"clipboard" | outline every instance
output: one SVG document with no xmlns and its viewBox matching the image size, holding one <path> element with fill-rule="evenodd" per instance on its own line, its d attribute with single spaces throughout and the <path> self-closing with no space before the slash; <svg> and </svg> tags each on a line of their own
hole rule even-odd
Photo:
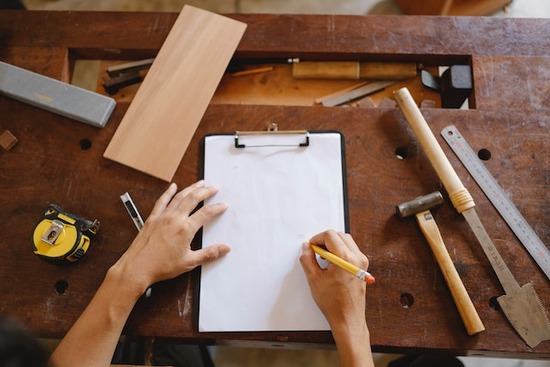
<svg viewBox="0 0 550 367">
<path fill-rule="evenodd" d="M 217 243 L 226 243 L 233 249 L 229 254 L 213 263 L 203 265 L 200 272 L 197 322 L 199 332 L 313 331 L 329 331 L 329 326 L 313 299 L 299 260 L 303 243 L 315 234 L 327 229 L 349 232 L 349 220 L 347 199 L 344 138 L 338 131 L 311 132 L 305 131 L 270 131 L 207 135 L 203 139 L 203 154 L 202 175 L 207 184 L 219 186 L 219 193 L 204 203 L 227 202 L 230 208 L 219 217 L 204 226 L 202 232 L 202 248 Z"/>
</svg>

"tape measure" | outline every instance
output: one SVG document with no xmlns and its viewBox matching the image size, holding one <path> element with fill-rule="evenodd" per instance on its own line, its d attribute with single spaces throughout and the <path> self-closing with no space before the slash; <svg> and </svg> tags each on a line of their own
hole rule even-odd
<svg viewBox="0 0 550 367">
<path fill-rule="evenodd" d="M 512 202 L 490 173 L 486 168 L 455 126 L 451 125 L 444 128 L 440 133 L 494 206 L 510 227 L 520 241 L 550 280 L 550 252 Z"/>
<path fill-rule="evenodd" d="M 65 211 L 55 204 L 50 204 L 46 210 L 42 219 L 38 222 L 33 231 L 32 240 L 33 249 L 34 253 L 43 259 L 57 263 L 73 263 L 81 259 L 88 250 L 91 240 L 97 232 L 100 224 L 98 220 L 91 221 L 72 214 Z"/>
</svg>

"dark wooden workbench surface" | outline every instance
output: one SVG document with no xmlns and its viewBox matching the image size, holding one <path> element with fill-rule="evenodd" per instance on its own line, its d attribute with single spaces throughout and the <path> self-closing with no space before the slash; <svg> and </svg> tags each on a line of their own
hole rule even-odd
<svg viewBox="0 0 550 367">
<path fill-rule="evenodd" d="M 477 202 L 477 211 L 519 284 L 532 282 L 546 307 L 550 307 L 549 282 L 438 134 L 444 126 L 455 124 L 475 150 L 488 149 L 492 158 L 484 162 L 546 245 L 550 242 L 549 169 L 550 121 L 550 20 L 379 16 L 234 15 L 249 26 L 234 58 L 297 57 L 320 60 L 409 60 L 431 65 L 472 62 L 475 88 L 470 110 L 423 109 L 424 114 L 456 171 Z M 378 283 L 368 289 L 367 316 L 375 351 L 401 352 L 434 350 L 452 353 L 519 355 L 525 358 L 550 358 L 550 341 L 531 349 L 521 340 L 502 313 L 490 306 L 492 298 L 504 294 L 492 269 L 464 219 L 447 202 L 434 213 L 450 253 L 487 330 L 475 336 L 467 335 L 433 256 L 414 220 L 399 220 L 394 214 L 394 205 L 443 188 L 398 108 L 332 108 L 217 104 L 209 107 L 173 180 L 183 187 L 198 179 L 200 139 L 205 133 L 264 129 L 267 122 L 277 122 L 281 129 L 340 129 L 346 137 L 351 232 L 369 259 Z M 20 141 L 11 151 L 0 151 L 0 313 L 18 318 L 35 331 L 47 335 L 65 333 L 90 300 L 109 266 L 120 256 L 137 233 L 118 196 L 128 190 L 145 216 L 168 184 L 101 157 L 129 104 L 119 103 L 105 129 L 98 129 L 0 96 L 0 133 L 8 128 Z M 131 60 L 155 56 L 178 14 L 41 12 L 0 11 L 0 60 L 63 80 L 69 80 L 73 60 L 81 58 Z M 211 342 L 216 340 L 332 344 L 331 334 L 310 332 L 198 334 L 193 322 L 193 274 L 155 285 L 152 298 L 138 302 L 124 332 L 136 335 L 174 337 Z M 62 267 L 43 262 L 32 253 L 30 239 L 33 227 L 51 201 L 92 220 L 97 218 L 103 223 L 86 258 L 76 265 Z M 60 281 L 69 285 L 63 293 L 56 286 Z M 405 151 L 406 159 L 396 159 L 398 149 Z M 406 300 L 414 300 L 410 307 L 403 307 Z"/>
</svg>

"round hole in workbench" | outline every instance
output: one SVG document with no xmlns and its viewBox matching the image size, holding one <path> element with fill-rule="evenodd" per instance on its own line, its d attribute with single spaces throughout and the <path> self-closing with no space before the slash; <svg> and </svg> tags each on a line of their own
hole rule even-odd
<svg viewBox="0 0 550 367">
<path fill-rule="evenodd" d="M 487 149 L 483 148 L 478 151 L 478 156 L 481 160 L 488 161 L 491 157 L 491 152 Z"/>
<path fill-rule="evenodd" d="M 400 295 L 400 299 L 399 301 L 400 303 L 403 308 L 411 308 L 414 302 L 414 297 L 409 293 L 403 293 Z"/>
<path fill-rule="evenodd" d="M 87 150 L 91 148 L 92 144 L 91 140 L 85 138 L 81 140 L 80 140 L 79 144 L 81 149 L 83 150 Z"/>
<path fill-rule="evenodd" d="M 407 147 L 399 147 L 395 150 L 395 154 L 396 158 L 402 160 L 408 157 L 409 157 L 409 151 Z"/>
<path fill-rule="evenodd" d="M 501 308 L 499 304 L 497 298 L 499 297 L 494 296 L 489 299 L 489 304 L 490 308 L 494 310 L 499 311 L 501 310 Z"/>
<path fill-rule="evenodd" d="M 64 280 L 60 280 L 55 283 L 54 288 L 57 294 L 64 294 L 68 288 L 68 282 Z"/>
</svg>

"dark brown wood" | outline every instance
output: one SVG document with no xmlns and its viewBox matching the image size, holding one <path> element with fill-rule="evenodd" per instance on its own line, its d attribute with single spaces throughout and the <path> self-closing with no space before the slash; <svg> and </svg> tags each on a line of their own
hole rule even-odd
<svg viewBox="0 0 550 367">
<path fill-rule="evenodd" d="M 394 213 L 395 205 L 443 187 L 397 108 L 339 108 L 242 105 L 210 105 L 173 180 L 181 187 L 199 179 L 200 140 L 206 133 L 261 129 L 269 122 L 278 122 L 280 129 L 339 129 L 346 138 L 351 233 L 369 258 L 377 283 L 369 288 L 366 312 L 375 350 L 399 352 L 437 351 L 455 354 L 515 355 L 524 358 L 550 357 L 550 341 L 531 349 L 519 338 L 502 313 L 490 307 L 491 299 L 503 292 L 483 252 L 462 217 L 447 203 L 433 212 L 454 262 L 487 330 L 473 337 L 468 336 L 429 248 L 414 220 L 399 220 Z M 375 59 L 412 60 L 435 64 L 445 60 L 472 60 L 475 90 L 472 102 L 476 108 L 468 111 L 428 109 L 422 110 L 461 179 L 476 200 L 477 211 L 519 284 L 532 282 L 545 305 L 550 306 L 550 284 L 438 134 L 443 127 L 454 123 L 475 150 L 488 149 L 492 157 L 485 163 L 545 244 L 550 242 L 549 174 L 550 118 L 548 113 L 550 44 L 550 20 L 364 16 L 233 15 L 249 25 L 236 56 L 253 58 L 298 56 L 319 59 Z M 167 184 L 161 181 L 101 157 L 129 104 L 119 103 L 105 129 L 98 129 L 0 96 L 0 132 L 9 129 L 20 141 L 9 151 L 0 151 L 0 314 L 13 316 L 43 335 L 64 334 L 90 300 L 106 272 L 131 242 L 137 233 L 118 196 L 128 190 L 145 217 Z M 176 14 L 40 12 L 0 12 L 0 59 L 63 80 L 74 57 L 129 59 L 155 54 L 175 19 Z M 139 301 L 127 324 L 125 333 L 146 336 L 183 338 L 189 341 L 212 342 L 221 340 L 304 345 L 332 345 L 331 333 L 198 333 L 194 323 L 196 272 L 153 286 L 153 297 Z M 32 230 L 47 205 L 52 202 L 89 219 L 98 219 L 103 223 L 86 257 L 79 263 L 64 267 L 43 262 L 32 253 L 30 241 Z M 61 294 L 55 289 L 58 281 L 68 282 L 67 290 Z M 395 158 L 398 151 L 405 159 Z"/>
</svg>

